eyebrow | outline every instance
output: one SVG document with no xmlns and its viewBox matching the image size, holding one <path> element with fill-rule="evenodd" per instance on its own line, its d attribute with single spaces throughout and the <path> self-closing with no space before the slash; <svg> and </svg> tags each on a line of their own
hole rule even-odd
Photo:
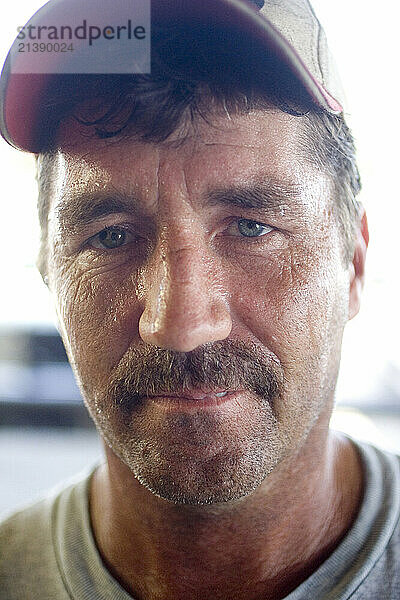
<svg viewBox="0 0 400 600">
<path fill-rule="evenodd" d="M 207 204 L 212 206 L 220 204 L 250 209 L 259 209 L 274 212 L 280 212 L 283 206 L 287 205 L 288 201 L 292 203 L 299 200 L 303 194 L 303 187 L 296 183 L 285 181 L 278 181 L 274 179 L 268 179 L 248 185 L 239 186 L 235 186 L 213 190 L 209 191 Z"/>
<path fill-rule="evenodd" d="M 112 214 L 134 212 L 141 213 L 140 204 L 137 198 L 130 194 L 124 194 L 113 189 L 111 192 L 82 193 L 67 200 L 62 201 L 56 210 L 57 217 L 61 227 L 69 229 L 88 225 L 97 220 Z"/>
<path fill-rule="evenodd" d="M 303 187 L 293 182 L 265 179 L 254 183 L 215 189 L 210 189 L 206 194 L 202 204 L 206 206 L 232 206 L 242 208 L 264 210 L 270 212 L 281 212 L 283 206 L 287 206 L 288 202 L 294 203 L 302 197 Z M 142 217 L 146 216 L 143 206 L 137 197 L 113 189 L 109 192 L 83 193 L 63 201 L 56 210 L 57 217 L 61 227 L 68 229 L 85 226 L 101 218 L 118 213 L 134 213 Z"/>
</svg>

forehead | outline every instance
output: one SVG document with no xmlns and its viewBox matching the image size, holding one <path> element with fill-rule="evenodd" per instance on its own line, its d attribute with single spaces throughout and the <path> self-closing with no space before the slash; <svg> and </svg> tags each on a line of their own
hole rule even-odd
<svg viewBox="0 0 400 600">
<path fill-rule="evenodd" d="M 199 118 L 187 127 L 187 123 L 161 144 L 147 143 L 130 138 L 103 140 L 97 138 L 83 126 L 71 120 L 61 125 L 58 141 L 59 148 L 56 159 L 56 187 L 53 206 L 80 197 L 101 192 L 117 191 L 126 195 L 140 196 L 144 206 L 150 208 L 156 206 L 159 199 L 174 190 L 178 190 L 195 200 L 211 192 L 225 187 L 242 186 L 269 182 L 277 190 L 282 189 L 283 196 L 298 195 L 299 190 L 318 190 L 317 195 L 321 196 L 321 187 L 327 189 L 327 180 L 304 154 L 304 124 L 301 117 L 295 117 L 277 110 L 270 110 L 238 115 L 217 114 L 208 123 Z M 305 194 L 305 198 L 310 202 L 310 194 Z"/>
</svg>

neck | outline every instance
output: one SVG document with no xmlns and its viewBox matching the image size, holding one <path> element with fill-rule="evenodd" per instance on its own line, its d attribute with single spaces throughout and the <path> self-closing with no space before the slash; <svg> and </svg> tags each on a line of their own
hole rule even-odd
<svg viewBox="0 0 400 600">
<path fill-rule="evenodd" d="M 313 431 L 300 453 L 282 462 L 254 493 L 238 501 L 210 506 L 190 506 L 176 505 L 154 496 L 135 479 L 129 469 L 106 447 L 107 463 L 97 471 L 92 481 L 90 508 L 93 529 L 98 548 L 107 567 L 124 588 L 138 600 L 189 600 L 207 597 L 216 600 L 226 600 L 233 597 L 237 600 L 280 600 L 310 575 L 329 555 L 347 532 L 357 513 L 362 491 L 362 475 L 358 455 L 350 442 L 341 435 L 325 432 L 325 445 Z"/>
</svg>

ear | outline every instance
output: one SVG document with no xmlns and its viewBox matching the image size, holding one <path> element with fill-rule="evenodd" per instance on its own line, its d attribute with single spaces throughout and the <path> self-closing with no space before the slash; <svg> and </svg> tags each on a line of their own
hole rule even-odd
<svg viewBox="0 0 400 600">
<path fill-rule="evenodd" d="M 369 241 L 369 235 L 367 219 L 365 209 L 362 207 L 360 220 L 356 234 L 356 240 L 353 258 L 349 270 L 350 274 L 349 289 L 349 307 L 348 318 L 349 320 L 356 316 L 359 311 L 361 298 L 361 294 L 364 283 L 365 273 L 365 269 L 366 253 Z"/>
</svg>

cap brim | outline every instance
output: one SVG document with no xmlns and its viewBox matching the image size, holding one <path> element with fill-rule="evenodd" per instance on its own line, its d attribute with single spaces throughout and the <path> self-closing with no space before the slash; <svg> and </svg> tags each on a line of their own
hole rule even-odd
<svg viewBox="0 0 400 600">
<path fill-rule="evenodd" d="M 216 26 L 238 30 L 249 40 L 249 44 L 255 44 L 265 50 L 265 55 L 273 58 L 292 73 L 294 79 L 315 105 L 335 114 L 342 112 L 343 108 L 311 73 L 305 65 L 296 51 L 271 23 L 258 11 L 256 6 L 245 0 L 202 0 L 198 2 L 191 0 L 151 0 L 151 23 L 152 31 L 161 28 L 165 23 L 172 22 L 184 25 L 191 23 L 212 28 Z M 1 74 L 0 89 L 1 106 L 0 115 L 0 132 L 4 139 L 13 147 L 26 151 L 36 153 L 41 151 L 39 128 L 43 126 L 43 108 L 49 83 L 54 73 L 51 61 L 58 61 L 57 68 L 59 72 L 65 58 L 65 54 L 53 54 L 49 59 L 49 73 L 24 73 L 23 62 L 27 60 L 24 53 L 18 54 L 19 72 L 12 68 L 12 57 L 20 40 L 16 39 L 7 57 Z M 37 25 L 46 13 L 56 25 L 65 13 L 59 7 L 65 8 L 66 0 L 51 0 L 36 13 L 26 25 Z M 98 15 L 99 7 L 98 0 L 86 0 L 85 5 L 88 21 L 91 15 Z M 125 2 L 125 14 L 117 14 L 121 20 L 130 18 L 133 14 L 129 2 Z M 73 4 L 82 0 L 69 0 L 68 4 L 73 12 Z M 263 68 L 258 63 L 257 68 Z"/>
</svg>

